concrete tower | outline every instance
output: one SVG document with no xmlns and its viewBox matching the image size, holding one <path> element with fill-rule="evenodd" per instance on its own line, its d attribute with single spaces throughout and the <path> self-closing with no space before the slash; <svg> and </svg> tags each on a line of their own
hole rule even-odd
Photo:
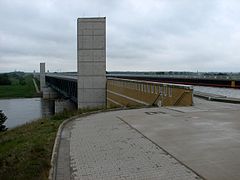
<svg viewBox="0 0 240 180">
<path fill-rule="evenodd" d="M 40 91 L 43 92 L 43 88 L 46 87 L 45 76 L 45 63 L 40 63 Z"/>
<path fill-rule="evenodd" d="M 77 21 L 77 55 L 78 63 L 77 61 L 78 67 L 78 108 L 90 107 L 103 106 L 106 104 L 106 20 L 105 16 L 100 18 L 79 18 Z"/>
</svg>

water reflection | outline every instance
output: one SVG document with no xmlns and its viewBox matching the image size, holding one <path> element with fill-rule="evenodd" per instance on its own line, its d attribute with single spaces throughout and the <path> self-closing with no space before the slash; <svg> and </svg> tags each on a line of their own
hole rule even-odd
<svg viewBox="0 0 240 180">
<path fill-rule="evenodd" d="M 47 100 L 43 100 L 40 98 L 21 98 L 17 99 L 6 99 L 0 100 L 0 108 L 5 114 L 8 118 L 8 119 L 5 123 L 5 124 L 8 128 L 12 128 L 26 123 L 43 117 L 47 117 L 53 114 L 54 114 L 54 102 L 52 99 L 51 101 Z"/>
</svg>

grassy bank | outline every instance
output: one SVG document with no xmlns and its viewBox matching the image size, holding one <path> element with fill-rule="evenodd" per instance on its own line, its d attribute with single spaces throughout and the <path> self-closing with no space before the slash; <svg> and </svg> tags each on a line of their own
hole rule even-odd
<svg viewBox="0 0 240 180">
<path fill-rule="evenodd" d="M 55 115 L 50 118 L 40 119 L 36 121 L 29 123 L 8 131 L 4 132 L 0 132 L 0 179 L 8 180 L 9 179 L 47 179 L 50 166 L 51 155 L 56 133 L 60 124 L 66 119 L 72 116 L 86 112 L 94 111 L 97 109 L 84 109 L 86 110 L 71 111 L 73 112 L 66 111 L 62 113 Z"/>
<path fill-rule="evenodd" d="M 39 95 L 36 92 L 32 79 L 33 78 L 32 75 L 26 75 L 26 74 L 20 77 L 9 74 L 9 78 L 11 82 L 11 85 L 0 85 L 0 98 L 17 98 L 22 97 L 26 98 L 35 97 Z"/>
</svg>

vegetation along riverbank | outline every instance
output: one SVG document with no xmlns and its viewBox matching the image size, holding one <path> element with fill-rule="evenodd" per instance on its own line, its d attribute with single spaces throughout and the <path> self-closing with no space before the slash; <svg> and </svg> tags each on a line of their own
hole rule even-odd
<svg viewBox="0 0 240 180">
<path fill-rule="evenodd" d="M 10 72 L 12 73 L 8 73 L 0 74 L 0 98 L 25 98 L 38 97 L 39 95 L 39 93 L 37 93 L 35 87 L 33 83 L 33 75 L 22 72 Z"/>
<path fill-rule="evenodd" d="M 50 167 L 51 156 L 52 150 L 54 143 L 55 137 L 58 130 L 59 125 L 66 119 L 72 116 L 76 115 L 80 115 L 85 112 L 95 111 L 98 109 L 82 109 L 74 111 L 65 111 L 48 118 L 44 118 L 21 126 L 4 132 L 0 132 L 0 179 L 8 180 L 13 179 L 48 179 L 48 175 Z"/>
</svg>

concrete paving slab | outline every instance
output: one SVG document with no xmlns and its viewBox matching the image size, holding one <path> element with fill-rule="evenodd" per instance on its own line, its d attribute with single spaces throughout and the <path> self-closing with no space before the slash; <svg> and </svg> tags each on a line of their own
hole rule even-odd
<svg viewBox="0 0 240 180">
<path fill-rule="evenodd" d="M 238 105 L 207 101 L 199 99 L 195 99 L 195 108 L 200 109 L 200 111 L 189 108 L 192 110 L 184 110 L 186 109 L 181 107 L 167 108 L 161 108 L 161 112 L 165 112 L 165 114 L 161 113 L 146 115 L 147 108 L 135 112 L 127 113 L 120 115 L 125 121 L 162 147 L 171 154 L 207 179 L 236 179 L 236 180 L 240 178 L 239 174 L 240 170 L 240 158 L 238 154 L 240 151 L 240 106 Z M 153 112 L 157 112 L 160 110 L 156 108 L 147 110 Z"/>
<path fill-rule="evenodd" d="M 226 180 L 224 179 L 238 180 L 240 176 L 240 160 L 239 156 L 240 148 L 240 105 L 207 101 L 200 99 L 195 99 L 195 106 L 188 109 L 180 107 L 154 108 L 147 108 L 132 110 L 126 110 L 102 113 L 78 119 L 69 123 L 63 132 L 59 151 L 57 172 L 60 172 L 57 179 L 146 179 L 198 179 L 201 177 L 211 180 Z"/>
<path fill-rule="evenodd" d="M 94 115 L 76 120 L 73 124 L 71 132 L 70 145 L 70 151 L 71 161 L 70 165 L 73 169 L 73 179 L 175 179 L 201 179 L 192 171 L 186 167 L 160 148 L 160 147 L 155 144 L 121 120 L 115 113 L 103 113 Z"/>
</svg>

